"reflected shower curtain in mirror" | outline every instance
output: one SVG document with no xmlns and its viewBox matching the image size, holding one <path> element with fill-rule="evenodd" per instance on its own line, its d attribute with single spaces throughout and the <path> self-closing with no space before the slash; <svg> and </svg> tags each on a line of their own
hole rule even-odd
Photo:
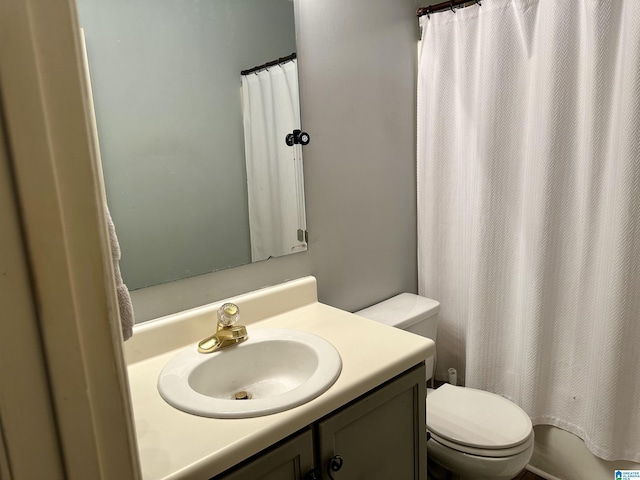
<svg viewBox="0 0 640 480">
<path fill-rule="evenodd" d="M 468 386 L 503 394 L 520 405 L 536 424 L 551 424 L 579 435 L 594 454 L 604 459 L 640 461 L 640 178 L 640 0 L 483 0 L 481 5 L 423 16 L 418 78 L 418 178 L 419 292 L 441 302 L 438 338 L 438 377 L 445 379 L 448 367 L 456 367 Z"/>
<path fill-rule="evenodd" d="M 298 230 L 306 231 L 303 186 L 302 155 L 301 145 L 287 146 L 284 140 L 287 134 L 300 127 L 298 88 L 297 60 L 288 62 L 242 76 L 242 92 L 249 213 L 252 261 L 256 261 L 279 256 L 306 249 L 306 242 L 298 240 Z"/>
</svg>

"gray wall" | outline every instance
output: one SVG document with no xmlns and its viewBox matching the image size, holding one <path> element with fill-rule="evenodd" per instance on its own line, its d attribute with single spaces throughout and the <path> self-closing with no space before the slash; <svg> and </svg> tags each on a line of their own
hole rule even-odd
<svg viewBox="0 0 640 480">
<path fill-rule="evenodd" d="M 320 301 L 352 312 L 403 291 L 417 292 L 415 152 L 415 102 L 416 52 L 419 35 L 415 0 L 298 0 L 298 48 L 303 129 L 310 132 L 312 140 L 304 149 L 309 251 L 136 291 L 132 294 L 138 322 L 306 275 L 315 275 L 318 281 Z"/>
<path fill-rule="evenodd" d="M 108 202 L 117 229 L 122 252 L 121 270 L 128 288 L 135 289 L 251 262 L 240 82 L 240 71 L 292 53 L 296 49 L 293 10 L 291 0 L 78 0 L 79 13 L 87 44 Z"/>
</svg>

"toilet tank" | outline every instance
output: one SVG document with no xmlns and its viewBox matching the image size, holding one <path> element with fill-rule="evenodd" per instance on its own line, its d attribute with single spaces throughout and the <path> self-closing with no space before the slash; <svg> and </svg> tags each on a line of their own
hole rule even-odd
<svg viewBox="0 0 640 480">
<path fill-rule="evenodd" d="M 437 315 L 441 306 L 438 301 L 410 293 L 403 293 L 389 299 L 359 311 L 355 312 L 355 314 L 384 324 L 405 330 L 431 339 L 435 342 L 437 331 Z M 432 377 L 434 362 L 434 356 L 426 361 L 427 379 Z"/>
</svg>

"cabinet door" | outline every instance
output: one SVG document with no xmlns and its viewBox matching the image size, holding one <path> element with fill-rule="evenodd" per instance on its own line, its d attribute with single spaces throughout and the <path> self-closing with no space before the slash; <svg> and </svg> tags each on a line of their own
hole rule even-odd
<svg viewBox="0 0 640 480">
<path fill-rule="evenodd" d="M 331 474 L 334 479 L 355 480 L 359 479 L 374 480 L 426 480 L 426 436 L 425 415 L 426 402 L 425 367 L 421 364 L 369 393 L 317 424 L 320 465 L 324 479 L 328 479 L 327 467 L 334 456 L 339 455 L 342 459 L 342 466 Z"/>
<path fill-rule="evenodd" d="M 303 480 L 304 476 L 313 468 L 313 439 L 311 430 L 307 429 L 300 433 L 288 438 L 284 441 L 267 450 L 252 457 L 230 471 L 214 477 L 215 480 Z"/>
</svg>

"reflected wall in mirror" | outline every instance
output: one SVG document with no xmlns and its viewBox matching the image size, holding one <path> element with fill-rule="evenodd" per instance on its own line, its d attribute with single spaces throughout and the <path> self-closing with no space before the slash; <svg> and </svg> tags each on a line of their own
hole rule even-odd
<svg viewBox="0 0 640 480">
<path fill-rule="evenodd" d="M 85 35 L 108 204 L 115 222 L 122 251 L 121 269 L 125 283 L 132 290 L 307 249 L 301 146 L 287 147 L 284 136 L 300 126 L 296 60 L 241 76 L 240 72 L 289 55 L 296 50 L 293 0 L 78 0 L 79 19 Z M 272 99 L 285 97 L 284 105 Z"/>
</svg>

